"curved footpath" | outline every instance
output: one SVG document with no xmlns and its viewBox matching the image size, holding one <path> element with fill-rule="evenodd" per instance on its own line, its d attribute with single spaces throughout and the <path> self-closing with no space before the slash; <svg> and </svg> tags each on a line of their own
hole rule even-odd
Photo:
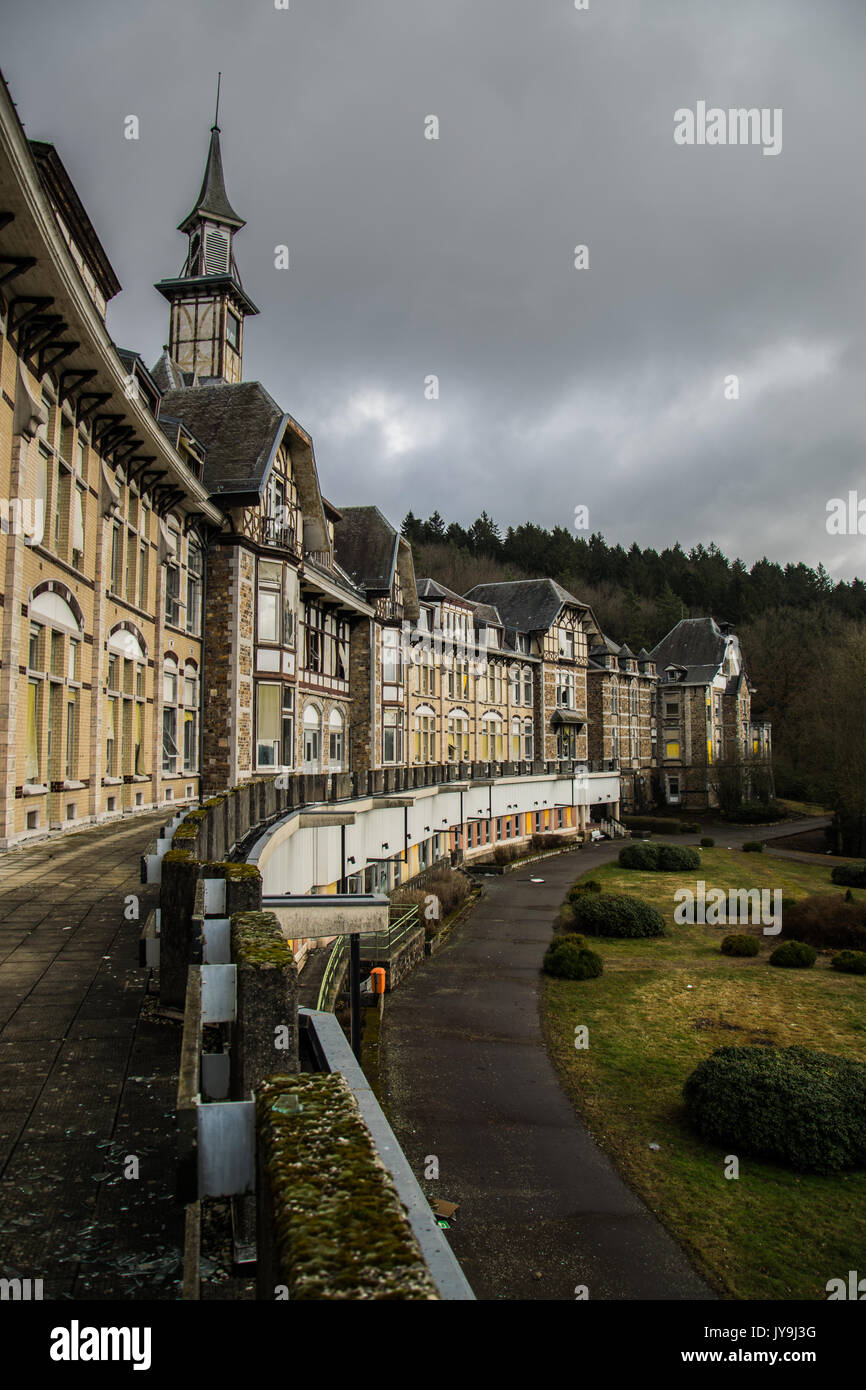
<svg viewBox="0 0 866 1390">
<path fill-rule="evenodd" d="M 577 1285 L 587 1285 L 589 1299 L 712 1299 L 714 1294 L 660 1222 L 617 1173 L 569 1102 L 543 1043 L 539 1015 L 540 966 L 560 904 L 573 878 L 617 856 L 621 843 L 602 842 L 485 881 L 485 894 L 440 953 L 426 960 L 386 1002 L 381 1071 L 389 1118 L 428 1197 L 460 1204 L 448 1238 L 479 1299 L 574 1299 Z M 720 824 L 703 827 L 721 847 L 791 833 L 791 826 L 735 828 Z M 423 1177 L 431 1156 L 439 1161 L 439 1180 Z M 676 844 L 696 843 L 696 835 L 675 837 Z M 802 821 L 800 829 L 827 821 Z"/>
</svg>

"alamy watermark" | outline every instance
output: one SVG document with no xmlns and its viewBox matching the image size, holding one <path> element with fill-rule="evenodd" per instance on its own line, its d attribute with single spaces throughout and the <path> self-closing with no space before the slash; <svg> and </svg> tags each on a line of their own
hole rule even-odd
<svg viewBox="0 0 866 1390">
<path fill-rule="evenodd" d="M 697 923 L 711 925 L 744 924 L 763 924 L 763 935 L 778 935 L 782 926 L 782 889 L 738 889 L 706 888 L 706 881 L 698 880 L 694 891 L 688 887 L 677 890 L 674 895 L 675 902 L 674 921 L 680 925 Z"/>
<path fill-rule="evenodd" d="M 694 111 L 689 108 L 678 108 L 674 114 L 674 141 L 679 145 L 762 145 L 762 155 L 778 156 L 782 149 L 782 108 L 729 108 L 707 107 L 705 100 L 699 100 Z"/>
<path fill-rule="evenodd" d="M 45 503 L 42 498 L 0 498 L 0 533 L 23 536 L 27 544 L 34 545 L 40 544 L 44 535 Z"/>
</svg>

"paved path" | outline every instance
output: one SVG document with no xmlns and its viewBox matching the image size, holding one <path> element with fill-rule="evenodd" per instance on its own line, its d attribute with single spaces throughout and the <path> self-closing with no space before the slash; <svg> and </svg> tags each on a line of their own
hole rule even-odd
<svg viewBox="0 0 866 1390">
<path fill-rule="evenodd" d="M 165 811 L 0 854 L 0 1276 L 44 1279 L 44 1298 L 177 1298 L 182 1218 L 174 1199 L 175 1151 L 173 1119 L 180 1025 L 155 1020 L 145 972 L 136 963 L 142 921 L 158 890 L 139 885 L 139 856 L 169 815 Z M 124 895 L 139 894 L 141 921 L 124 920 Z M 138 1157 L 139 1178 L 123 1178 L 127 1155 Z"/>
<path fill-rule="evenodd" d="M 713 1296 L 672 1238 L 616 1172 L 568 1101 L 543 1044 L 538 1014 L 539 970 L 559 906 L 574 876 L 616 856 L 621 845 L 605 843 L 543 861 L 500 878 L 487 878 L 485 896 L 440 953 L 424 962 L 386 1002 L 383 1067 L 388 1115 L 427 1195 L 461 1204 L 449 1237 L 478 1299 L 574 1299 L 576 1285 L 587 1285 L 590 1299 L 707 1299 Z M 439 1182 L 423 1181 L 426 1157 L 439 1158 Z"/>
</svg>

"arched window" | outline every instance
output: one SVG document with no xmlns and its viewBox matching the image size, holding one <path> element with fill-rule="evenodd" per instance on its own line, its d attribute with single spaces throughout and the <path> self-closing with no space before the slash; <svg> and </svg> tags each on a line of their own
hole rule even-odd
<svg viewBox="0 0 866 1390">
<path fill-rule="evenodd" d="M 416 764 L 424 764 L 436 761 L 436 749 L 435 716 L 433 709 L 422 705 L 415 710 L 414 721 L 415 753 L 414 760 Z"/>
<path fill-rule="evenodd" d="M 533 673 L 531 667 L 523 667 L 523 703 L 531 707 L 533 703 Z"/>
<path fill-rule="evenodd" d="M 617 681 L 613 680 L 611 684 L 611 711 L 612 715 L 619 715 L 619 689 Z"/>
<path fill-rule="evenodd" d="M 524 720 L 524 758 L 529 761 L 532 761 L 534 757 L 534 729 L 532 719 L 528 718 Z"/>
<path fill-rule="evenodd" d="M 469 717 L 466 711 L 458 709 L 451 712 L 448 717 L 448 760 L 452 762 L 469 761 Z"/>
<path fill-rule="evenodd" d="M 163 666 L 163 751 L 162 768 L 164 775 L 177 776 L 179 755 L 178 742 L 178 720 L 181 694 L 177 658 L 173 656 L 165 656 Z"/>
<path fill-rule="evenodd" d="M 513 718 L 511 724 L 511 759 L 516 762 L 521 760 L 522 755 L 521 744 L 521 722 L 519 718 Z"/>
<path fill-rule="evenodd" d="M 321 761 L 321 712 L 315 705 L 307 703 L 304 708 L 302 720 L 303 738 L 303 769 L 305 773 L 315 773 L 320 771 Z"/>
<path fill-rule="evenodd" d="M 511 668 L 511 695 L 512 703 L 516 705 L 521 703 L 521 669 L 516 665 Z"/>
<path fill-rule="evenodd" d="M 501 717 L 495 713 L 489 713 L 482 716 L 481 727 L 481 761 L 501 761 L 504 752 L 503 745 L 503 727 Z"/>
<path fill-rule="evenodd" d="M 345 758 L 345 746 L 344 719 L 340 709 L 333 708 L 329 717 L 329 769 L 334 772 L 343 770 Z"/>
</svg>

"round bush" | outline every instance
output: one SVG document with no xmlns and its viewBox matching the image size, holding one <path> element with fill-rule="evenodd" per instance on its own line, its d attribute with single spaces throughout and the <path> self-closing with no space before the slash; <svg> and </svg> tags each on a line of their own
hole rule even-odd
<svg viewBox="0 0 866 1390">
<path fill-rule="evenodd" d="M 742 848 L 743 852 L 759 853 L 763 852 L 763 846 L 762 842 L 754 841 L 744 842 Z"/>
<path fill-rule="evenodd" d="M 628 844 L 622 847 L 619 853 L 618 860 L 620 866 L 628 869 L 645 870 L 652 870 L 657 869 L 659 845 L 654 843 L 641 841 Z"/>
<path fill-rule="evenodd" d="M 787 968 L 809 968 L 814 965 L 817 955 L 816 949 L 806 943 L 790 940 L 782 943 L 773 951 L 769 959 L 771 965 Z"/>
<path fill-rule="evenodd" d="M 603 970 L 603 962 L 601 956 L 580 942 L 584 939 L 576 936 L 569 936 L 555 940 L 546 951 L 543 964 L 544 971 L 553 977 L 576 980 L 595 978 L 601 975 Z"/>
<path fill-rule="evenodd" d="M 759 943 L 756 937 L 743 933 L 732 933 L 724 937 L 720 945 L 721 952 L 727 955 L 741 957 L 753 957 L 759 953 Z"/>
<path fill-rule="evenodd" d="M 696 849 L 672 845 L 642 842 L 636 842 L 625 846 L 619 851 L 619 867 L 644 871 L 660 871 L 673 872 L 700 868 L 700 855 Z"/>
<path fill-rule="evenodd" d="M 715 841 L 713 837 L 701 837 L 700 844 L 701 848 L 710 848 L 715 846 Z"/>
<path fill-rule="evenodd" d="M 697 849 L 663 844 L 658 847 L 659 851 L 657 868 L 661 871 L 676 871 L 697 869 L 701 867 L 700 855 Z"/>
<path fill-rule="evenodd" d="M 571 900 L 575 929 L 592 936 L 629 938 L 664 936 L 664 920 L 655 907 L 629 896 L 616 894 L 582 894 Z"/>
<path fill-rule="evenodd" d="M 860 975 L 866 975 L 866 952 L 846 950 L 836 955 L 831 962 L 832 968 L 843 973 L 848 973 Z"/>
<path fill-rule="evenodd" d="M 702 1137 L 731 1151 L 782 1162 L 800 1171 L 822 1173 L 866 1166 L 866 1064 L 797 1046 L 784 1049 L 758 1046 L 720 1048 L 702 1061 L 686 1081 L 683 1093 L 689 1121 Z"/>
<path fill-rule="evenodd" d="M 700 823 L 696 822 L 682 822 L 680 828 L 683 833 L 698 833 L 701 828 Z"/>
<path fill-rule="evenodd" d="M 866 887 L 866 861 L 857 861 L 852 863 L 837 865 L 831 870 L 831 881 L 837 885 L 851 887 Z"/>
</svg>

